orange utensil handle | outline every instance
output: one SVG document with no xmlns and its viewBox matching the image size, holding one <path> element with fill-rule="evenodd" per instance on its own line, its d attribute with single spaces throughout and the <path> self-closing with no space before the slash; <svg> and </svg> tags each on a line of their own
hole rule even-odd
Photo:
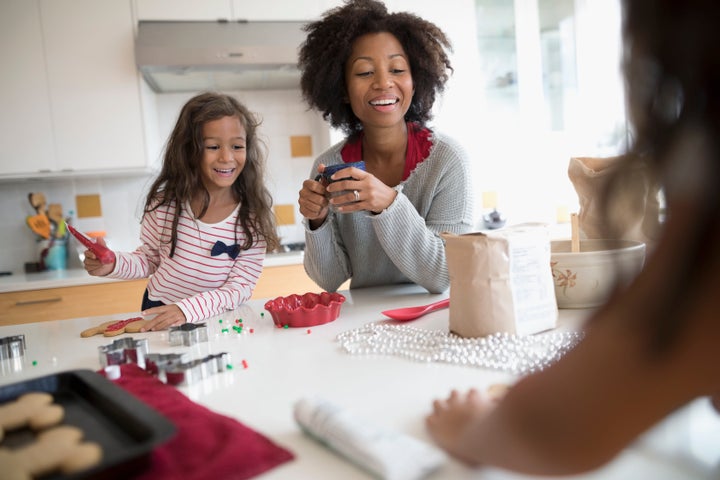
<svg viewBox="0 0 720 480">
<path fill-rule="evenodd" d="M 92 241 L 69 224 L 66 224 L 68 231 L 86 247 L 95 254 L 100 261 L 104 264 L 114 263 L 115 259 L 115 255 L 113 251 L 104 246 Z"/>
</svg>

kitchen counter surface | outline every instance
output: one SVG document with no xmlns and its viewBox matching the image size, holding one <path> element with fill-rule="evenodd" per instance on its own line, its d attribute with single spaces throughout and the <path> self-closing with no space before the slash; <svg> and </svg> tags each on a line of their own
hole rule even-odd
<svg viewBox="0 0 720 480">
<path fill-rule="evenodd" d="M 91 276 L 83 268 L 73 269 L 48 271 L 32 273 L 14 273 L 10 275 L 0 276 L 0 293 L 66 287 L 78 286 L 121 281 L 122 280 Z M 303 264 L 304 251 L 267 254 L 264 264 L 264 268 L 278 266 Z"/>
<path fill-rule="evenodd" d="M 14 273 L 11 275 L 0 277 L 0 293 L 31 290 L 35 290 L 52 288 L 77 286 L 116 282 L 121 280 L 90 276 L 84 269 L 67 269 L 28 273 Z"/>
<path fill-rule="evenodd" d="M 383 428 L 395 430 L 429 442 L 423 421 L 434 399 L 446 397 L 451 389 L 484 388 L 496 383 L 511 383 L 517 378 L 509 373 L 453 364 L 415 362 L 402 357 L 386 355 L 350 355 L 342 351 L 336 339 L 339 334 L 372 322 L 387 322 L 380 312 L 388 308 L 426 304 L 442 299 L 445 295 L 432 295 L 417 286 L 348 290 L 338 320 L 313 328 L 284 329 L 275 327 L 261 300 L 250 301 L 238 310 L 207 320 L 209 341 L 189 347 L 170 347 L 167 332 L 139 333 L 133 337 L 148 339 L 150 353 L 189 352 L 193 359 L 223 352 L 229 353 L 233 368 L 179 389 L 194 401 L 215 411 L 235 418 L 293 452 L 297 458 L 260 476 L 266 480 L 323 479 L 368 480 L 370 476 L 303 434 L 294 421 L 292 411 L 294 403 L 302 397 L 318 395 Z M 608 465 L 590 474 L 565 478 L 606 480 L 638 478 L 695 480 L 717 478 L 720 466 L 720 419 L 705 400 L 700 400 L 681 410 L 643 436 Z M 1 361 L 0 386 L 72 369 L 99 369 L 98 348 L 122 337 L 80 337 L 80 331 L 118 317 L 103 316 L 0 327 L 0 338 L 22 333 L 27 338 L 24 357 Z M 470 469 L 450 459 L 440 470 L 429 476 L 430 480 L 459 479 L 531 479 L 492 468 Z M 434 312 L 407 325 L 422 329 L 447 331 L 449 309 Z M 561 310 L 558 325 L 560 330 L 577 328 L 588 313 L 582 310 Z M 228 320 L 243 318 L 243 332 L 227 331 Z"/>
</svg>

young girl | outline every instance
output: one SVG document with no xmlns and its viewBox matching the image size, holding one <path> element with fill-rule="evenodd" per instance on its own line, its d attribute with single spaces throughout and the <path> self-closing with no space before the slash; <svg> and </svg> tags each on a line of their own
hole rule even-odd
<svg viewBox="0 0 720 480">
<path fill-rule="evenodd" d="M 453 138 L 426 127 L 437 94 L 442 92 L 452 68 L 446 51 L 451 46 L 444 32 L 432 23 L 407 12 L 389 13 L 383 3 L 372 0 L 354 0 L 327 12 L 321 19 L 306 26 L 308 36 L 300 51 L 301 87 L 304 99 L 335 127 L 343 130 L 348 137 L 319 156 L 299 195 L 300 212 L 305 218 L 306 236 L 305 268 L 311 278 L 324 289 L 334 291 L 350 277 L 350 288 L 414 282 L 435 294 L 444 291 L 450 286 L 441 232 L 468 233 L 473 227 L 473 203 L 469 160 L 465 151 Z M 365 170 L 354 167 L 341 169 L 332 176 L 333 180 L 351 178 L 326 185 L 313 179 L 328 165 L 342 165 L 360 160 L 365 161 Z"/>
<path fill-rule="evenodd" d="M 133 252 L 116 252 L 116 262 L 103 265 L 91 251 L 85 251 L 84 267 L 91 275 L 127 279 L 150 277 L 142 303 L 142 314 L 153 317 L 144 330 L 159 330 L 187 322 L 196 322 L 221 312 L 234 309 L 249 299 L 261 272 L 266 252 L 279 246 L 272 211 L 272 200 L 264 182 L 265 157 L 257 137 L 258 119 L 232 96 L 215 93 L 203 93 L 189 100 L 183 107 L 167 145 L 161 172 L 151 187 L 146 199 L 141 229 L 141 245 Z"/>
</svg>

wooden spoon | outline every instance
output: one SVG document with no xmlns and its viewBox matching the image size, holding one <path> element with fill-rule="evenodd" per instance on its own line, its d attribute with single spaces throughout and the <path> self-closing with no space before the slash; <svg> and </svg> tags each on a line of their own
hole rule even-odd
<svg viewBox="0 0 720 480">
<path fill-rule="evenodd" d="M 571 252 L 576 253 L 580 251 L 579 230 L 579 222 L 577 213 L 571 213 L 570 217 L 571 219 Z"/>
</svg>

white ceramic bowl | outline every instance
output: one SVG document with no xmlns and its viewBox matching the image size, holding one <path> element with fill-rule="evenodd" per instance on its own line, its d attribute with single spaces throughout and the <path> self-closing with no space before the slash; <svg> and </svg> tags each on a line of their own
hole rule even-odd
<svg viewBox="0 0 720 480">
<path fill-rule="evenodd" d="M 580 240 L 580 252 L 571 252 L 571 240 L 551 241 L 551 266 L 558 308 L 586 308 L 597 307 L 605 302 L 618 281 L 625 282 L 635 277 L 642 269 L 645 257 L 645 243 L 628 240 Z"/>
</svg>

